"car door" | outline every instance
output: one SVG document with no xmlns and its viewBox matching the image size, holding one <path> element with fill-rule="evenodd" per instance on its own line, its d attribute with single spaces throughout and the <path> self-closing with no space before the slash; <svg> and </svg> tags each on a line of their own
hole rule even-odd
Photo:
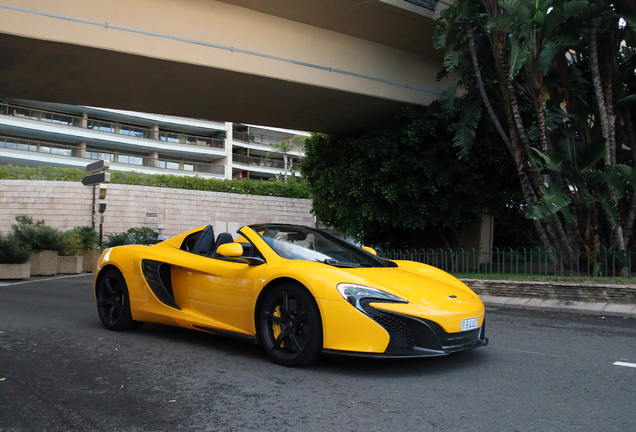
<svg viewBox="0 0 636 432">
<path fill-rule="evenodd" d="M 254 308 L 257 296 L 262 287 L 265 264 L 259 265 L 250 265 L 235 259 L 213 258 L 185 252 L 170 259 L 173 288 L 176 301 L 182 309 L 188 322 L 197 328 L 210 330 L 212 329 L 249 336 L 255 335 L 254 318 Z"/>
</svg>

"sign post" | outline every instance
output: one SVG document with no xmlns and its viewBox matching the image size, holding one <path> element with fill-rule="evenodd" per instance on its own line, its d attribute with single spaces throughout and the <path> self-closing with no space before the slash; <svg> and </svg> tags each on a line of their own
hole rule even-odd
<svg viewBox="0 0 636 432">
<path fill-rule="evenodd" d="M 98 185 L 99 189 L 99 201 L 96 207 L 94 202 L 93 215 L 95 211 L 95 207 L 100 215 L 99 234 L 99 246 L 101 250 L 103 242 L 103 228 L 104 214 L 106 207 L 105 199 L 107 191 L 107 187 L 111 180 L 111 174 L 107 171 L 110 167 L 110 160 L 100 160 L 86 166 L 85 170 L 87 174 L 81 181 L 84 186 L 94 186 L 93 190 L 95 195 L 95 190 Z"/>
</svg>

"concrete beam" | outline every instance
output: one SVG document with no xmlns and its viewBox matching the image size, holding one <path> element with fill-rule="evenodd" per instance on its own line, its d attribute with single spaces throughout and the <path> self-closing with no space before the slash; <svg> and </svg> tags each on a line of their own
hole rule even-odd
<svg viewBox="0 0 636 432">
<path fill-rule="evenodd" d="M 364 39 L 364 22 L 346 24 L 317 19 L 337 10 L 338 2 L 325 2 L 310 24 L 304 19 L 269 15 L 256 7 L 270 2 L 225 2 L 209 0 L 104 0 L 100 2 L 27 0 L 0 0 L 0 60 L 0 86 L 2 96 L 62 103 L 88 105 L 207 119 L 257 124 L 318 132 L 345 133 L 371 127 L 391 117 L 404 104 L 426 105 L 436 99 L 447 84 L 435 81 L 435 74 L 441 66 L 439 58 L 426 56 L 430 49 L 417 51 L 408 47 L 411 39 L 402 35 L 390 40 L 388 29 L 406 21 L 425 34 L 432 28 L 432 18 L 396 8 L 389 0 L 365 1 L 359 16 L 371 16 L 373 23 L 384 16 L 387 25 L 377 28 L 375 40 Z M 311 15 L 309 6 L 320 3 L 308 1 L 307 17 Z M 357 17 L 355 8 L 345 16 Z M 362 3 L 345 1 L 351 7 Z"/>
</svg>

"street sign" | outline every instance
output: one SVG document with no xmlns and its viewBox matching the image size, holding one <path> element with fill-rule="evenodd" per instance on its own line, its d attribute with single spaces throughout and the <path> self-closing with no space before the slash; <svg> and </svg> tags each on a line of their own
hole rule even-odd
<svg viewBox="0 0 636 432">
<path fill-rule="evenodd" d="M 95 185 L 102 183 L 110 183 L 111 173 L 102 172 L 101 173 L 86 175 L 82 180 L 82 184 L 86 186 Z"/>
<path fill-rule="evenodd" d="M 110 165 L 110 161 L 108 160 L 100 160 L 98 161 L 90 164 L 86 166 L 85 171 L 90 174 L 90 173 L 94 173 L 103 171 L 109 169 Z"/>
</svg>

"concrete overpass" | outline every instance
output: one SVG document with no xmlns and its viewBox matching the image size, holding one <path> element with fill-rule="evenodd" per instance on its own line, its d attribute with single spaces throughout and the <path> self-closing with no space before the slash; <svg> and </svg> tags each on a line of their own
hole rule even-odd
<svg viewBox="0 0 636 432">
<path fill-rule="evenodd" d="M 318 132 L 341 133 L 363 129 L 377 124 L 390 116 L 403 104 L 428 105 L 448 83 L 436 81 L 435 76 L 441 65 L 441 52 L 434 51 L 431 41 L 435 17 L 449 4 L 440 0 L 436 12 L 403 0 L 0 0 L 0 96 L 82 105 L 88 105 L 198 118 L 257 124 Z"/>
</svg>

